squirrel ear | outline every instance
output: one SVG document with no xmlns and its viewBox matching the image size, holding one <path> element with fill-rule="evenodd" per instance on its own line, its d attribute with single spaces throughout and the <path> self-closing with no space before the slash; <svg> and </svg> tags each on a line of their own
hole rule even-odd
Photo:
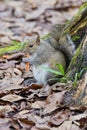
<svg viewBox="0 0 87 130">
<path fill-rule="evenodd" d="M 36 39 L 36 42 L 39 46 L 40 44 L 40 36 L 38 35 Z"/>
<path fill-rule="evenodd" d="M 39 45 L 40 45 L 40 37 L 38 33 L 39 32 L 33 32 L 32 30 L 32 35 L 33 35 L 35 39 L 35 43 Z"/>
</svg>

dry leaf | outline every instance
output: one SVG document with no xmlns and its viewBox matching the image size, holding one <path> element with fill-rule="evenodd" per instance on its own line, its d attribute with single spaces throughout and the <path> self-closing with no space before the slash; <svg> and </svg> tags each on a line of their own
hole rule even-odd
<svg viewBox="0 0 87 130">
<path fill-rule="evenodd" d="M 24 98 L 15 94 L 9 94 L 7 95 L 2 97 L 1 99 L 4 101 L 14 102 L 17 101 L 24 99 Z"/>
<path fill-rule="evenodd" d="M 49 124 L 52 126 L 55 125 L 53 126 L 58 126 L 59 125 L 68 119 L 71 114 L 69 110 L 64 110 L 66 111 L 61 111 L 56 114 L 55 116 L 53 115 L 50 120 Z"/>
<path fill-rule="evenodd" d="M 6 114 L 8 112 L 13 111 L 13 110 L 10 105 L 6 105 L 4 106 L 0 106 L 0 114 Z"/>
<path fill-rule="evenodd" d="M 51 112 L 56 110 L 59 106 L 63 98 L 63 96 L 65 92 L 66 91 L 62 91 L 64 92 L 54 93 L 48 96 L 47 101 L 46 99 L 45 106 L 46 106 L 43 112 L 44 114 L 48 113 L 52 113 Z"/>
</svg>

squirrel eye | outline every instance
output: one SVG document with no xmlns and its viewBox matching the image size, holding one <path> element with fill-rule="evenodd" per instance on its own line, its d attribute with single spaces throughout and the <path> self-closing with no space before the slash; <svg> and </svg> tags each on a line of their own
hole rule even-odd
<svg viewBox="0 0 87 130">
<path fill-rule="evenodd" d="M 30 45 L 29 46 L 29 47 L 33 47 L 33 44 L 32 44 Z"/>
</svg>

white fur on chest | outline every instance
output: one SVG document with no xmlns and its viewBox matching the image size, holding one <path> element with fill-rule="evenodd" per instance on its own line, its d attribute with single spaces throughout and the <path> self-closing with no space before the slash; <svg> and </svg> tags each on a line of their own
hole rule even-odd
<svg viewBox="0 0 87 130">
<path fill-rule="evenodd" d="M 48 63 L 43 64 L 38 66 L 33 65 L 33 74 L 38 83 L 42 84 L 46 84 L 46 80 L 48 71 L 47 70 L 43 68 L 43 66 L 48 68 L 49 67 Z"/>
</svg>

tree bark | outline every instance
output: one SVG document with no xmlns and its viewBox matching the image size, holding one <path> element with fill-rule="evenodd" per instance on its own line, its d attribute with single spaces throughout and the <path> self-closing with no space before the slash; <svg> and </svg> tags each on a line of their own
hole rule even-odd
<svg viewBox="0 0 87 130">
<path fill-rule="evenodd" d="M 80 45 L 77 49 L 75 55 L 73 57 L 67 70 L 66 76 L 71 78 L 73 81 L 75 78 L 75 74 L 78 73 L 79 73 L 83 70 L 84 70 L 82 74 L 84 74 L 87 70 L 87 36 L 85 36 L 83 40 L 80 44 Z"/>
<path fill-rule="evenodd" d="M 67 70 L 66 76 L 71 78 L 73 81 L 76 73 L 80 73 L 81 71 L 82 70 L 87 67 L 87 3 L 86 3 L 80 7 L 79 12 L 75 15 L 77 16 L 74 16 L 70 22 L 65 24 L 65 26 L 63 30 L 64 30 L 63 33 L 69 32 L 68 33 L 70 34 L 73 41 L 76 47 L 76 51 L 73 57 L 70 62 L 69 66 Z M 78 40 L 77 37 L 75 40 L 75 36 L 76 37 L 78 36 Z"/>
<path fill-rule="evenodd" d="M 87 104 L 87 3 L 85 3 L 80 9 L 76 16 L 68 23 L 66 24 L 64 28 L 64 32 L 63 33 L 67 32 L 71 35 L 72 39 L 73 40 L 75 45 L 76 45 L 76 51 L 73 57 L 70 62 L 68 69 L 67 67 L 66 77 L 70 78 L 73 81 L 72 84 L 68 85 L 69 86 L 66 93 L 65 93 L 63 102 L 62 102 L 65 106 L 65 104 L 68 105 L 82 106 L 86 106 Z M 77 74 L 80 74 L 80 80 L 78 80 L 76 86 L 74 86 L 75 75 Z M 78 40 L 73 38 L 77 36 L 79 36 Z"/>
</svg>

